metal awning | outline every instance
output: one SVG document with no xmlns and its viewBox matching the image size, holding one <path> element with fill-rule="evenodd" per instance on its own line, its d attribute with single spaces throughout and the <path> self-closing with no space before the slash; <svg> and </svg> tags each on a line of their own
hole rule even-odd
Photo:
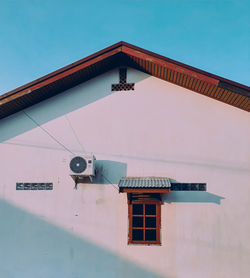
<svg viewBox="0 0 250 278">
<path fill-rule="evenodd" d="M 118 184 L 120 193 L 121 192 L 129 192 L 136 189 L 137 190 L 142 190 L 144 189 L 150 192 L 162 191 L 162 193 L 167 192 L 169 192 L 169 190 L 171 186 L 170 179 L 166 177 L 124 177 L 122 178 L 121 178 Z"/>
<path fill-rule="evenodd" d="M 170 191 L 206 191 L 206 183 L 180 183 L 174 182 L 171 184 L 170 180 L 172 179 L 165 177 L 124 177 L 122 178 L 121 178 L 118 184 L 119 188 L 119 192 L 124 192 L 131 193 L 135 192 L 142 193 L 170 193 Z"/>
</svg>

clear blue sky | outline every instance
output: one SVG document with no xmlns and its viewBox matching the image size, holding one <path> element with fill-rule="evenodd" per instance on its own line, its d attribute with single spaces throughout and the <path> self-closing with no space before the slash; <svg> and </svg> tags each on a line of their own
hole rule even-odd
<svg viewBox="0 0 250 278">
<path fill-rule="evenodd" d="M 104 48 L 121 40 L 134 44 L 138 46 L 187 64 L 244 84 L 250 86 L 250 0 L 209 0 L 176 0 L 126 0 L 122 1 L 94 0 L 0 0 L 0 94 L 4 93 Z"/>
</svg>

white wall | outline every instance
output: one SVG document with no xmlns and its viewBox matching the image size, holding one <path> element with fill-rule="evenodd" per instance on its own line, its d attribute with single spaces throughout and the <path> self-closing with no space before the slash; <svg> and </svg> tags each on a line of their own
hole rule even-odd
<svg viewBox="0 0 250 278">
<path fill-rule="evenodd" d="M 100 76 L 50 99 L 25 110 L 25 111 L 74 153 L 94 153 L 106 179 L 98 178 L 95 184 L 81 184 L 75 191 L 73 181 L 69 176 L 68 163 L 71 155 L 54 141 L 21 112 L 2 120 L 0 124 L 0 190 L 3 224 L 0 228 L 0 242 L 4 243 L 5 251 L 0 254 L 0 268 L 6 277 L 33 277 L 46 260 L 46 266 L 42 277 L 56 277 L 61 270 L 61 277 L 99 277 L 101 271 L 103 277 L 181 277 L 216 277 L 223 278 L 248 277 L 250 272 L 250 248 L 249 237 L 250 231 L 249 210 L 250 151 L 249 146 L 250 128 L 249 113 L 142 73 L 132 69 L 128 69 L 128 82 L 136 82 L 135 91 L 125 92 L 111 92 L 111 84 L 118 83 L 119 78 L 117 69 Z M 207 183 L 207 192 L 173 192 L 165 196 L 162 211 L 161 246 L 149 246 L 127 245 L 127 202 L 125 194 L 120 194 L 107 180 L 117 185 L 119 178 L 125 176 L 167 176 L 179 182 L 198 182 Z M 15 191 L 16 182 L 53 182 L 54 187 L 53 191 Z M 26 265 L 19 257 L 27 255 L 31 263 Z M 23 246 L 17 245 L 21 233 Z M 58 246 L 52 249 L 52 243 L 58 240 Z M 68 243 L 61 253 L 59 246 L 63 246 Z M 32 264 L 32 257 L 36 258 L 36 264 Z M 30 237 L 24 236 L 32 231 Z"/>
</svg>

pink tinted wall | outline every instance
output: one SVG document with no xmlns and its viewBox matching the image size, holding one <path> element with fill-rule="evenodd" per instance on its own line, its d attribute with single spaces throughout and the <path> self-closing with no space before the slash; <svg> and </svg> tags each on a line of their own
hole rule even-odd
<svg viewBox="0 0 250 278">
<path fill-rule="evenodd" d="M 121 92 L 111 92 L 111 85 L 119 80 L 118 69 L 115 69 L 30 108 L 26 112 L 69 149 L 76 154 L 92 153 L 97 157 L 98 175 L 93 184 L 79 184 L 78 189 L 74 190 L 74 183 L 69 174 L 69 162 L 72 155 L 54 141 L 22 112 L 0 121 L 0 159 L 1 179 L 0 196 L 7 211 L 13 212 L 13 223 L 18 223 L 14 229 L 7 228 L 10 221 L 8 213 L 3 215 L 6 229 L 2 229 L 2 242 L 14 253 L 2 255 L 2 269 L 12 277 L 21 277 L 16 275 L 22 269 L 21 273 L 32 276 L 41 265 L 30 266 L 29 273 L 18 262 L 12 267 L 13 258 L 18 261 L 22 249 L 10 238 L 19 238 L 19 228 L 24 231 L 37 223 L 41 230 L 42 238 L 52 243 L 39 250 L 35 244 L 41 240 L 35 231 L 30 237 L 30 241 L 23 248 L 30 244 L 29 257 L 36 256 L 38 261 L 48 259 L 46 277 L 54 277 L 58 272 L 60 267 L 55 263 L 57 257 L 60 262 L 71 262 L 64 272 L 67 278 L 73 275 L 84 275 L 84 269 L 96 264 L 97 254 L 104 254 L 111 266 L 89 273 L 93 278 L 101 274 L 116 277 L 127 277 L 128 273 L 137 277 L 217 277 L 248 277 L 249 272 L 250 246 L 249 242 L 250 226 L 248 216 L 250 208 L 249 195 L 249 162 L 250 154 L 249 145 L 250 125 L 248 113 L 177 86 L 158 79 L 132 69 L 128 69 L 128 82 L 135 82 L 135 91 Z M 127 245 L 128 222 L 126 194 L 118 194 L 117 185 L 119 177 L 126 176 L 166 176 L 178 182 L 201 182 L 207 184 L 207 192 L 173 192 L 163 197 L 161 236 L 161 246 Z M 73 243 L 68 246 L 69 252 L 57 252 L 58 248 L 50 249 L 53 241 L 50 235 L 56 232 L 60 235 L 65 232 L 69 238 L 73 237 L 80 243 Z M 16 191 L 16 182 L 53 182 L 53 191 Z M 91 261 L 85 267 L 80 258 L 82 253 L 87 255 L 97 250 Z M 30 216 L 22 216 L 26 221 L 19 221 L 19 211 Z M 79 260 L 72 258 L 72 253 L 76 253 Z"/>
</svg>

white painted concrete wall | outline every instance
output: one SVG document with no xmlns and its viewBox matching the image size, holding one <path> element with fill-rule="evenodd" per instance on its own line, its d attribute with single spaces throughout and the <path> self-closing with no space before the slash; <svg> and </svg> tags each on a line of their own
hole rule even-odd
<svg viewBox="0 0 250 278">
<path fill-rule="evenodd" d="M 249 147 L 250 121 L 248 113 L 132 69 L 128 69 L 128 82 L 136 82 L 135 91 L 125 92 L 111 92 L 111 83 L 118 83 L 119 78 L 117 69 L 100 76 L 50 99 L 26 109 L 27 113 L 74 153 L 94 153 L 106 179 L 99 177 L 95 184 L 82 184 L 74 191 L 74 182 L 69 176 L 69 160 L 71 155 L 54 141 L 21 112 L 2 120 L 0 124 L 0 220 L 0 277 L 125 277 L 172 277 L 185 278 L 216 277 L 221 278 L 250 277 L 250 223 L 249 219 L 250 203 L 249 197 L 250 191 L 250 151 Z M 167 176 L 179 182 L 198 182 L 207 183 L 207 192 L 174 192 L 165 196 L 162 211 L 161 246 L 149 246 L 127 245 L 128 222 L 126 194 L 120 194 L 107 180 L 117 185 L 119 177 L 126 176 Z M 16 182 L 53 182 L 54 191 L 16 191 Z"/>
</svg>

